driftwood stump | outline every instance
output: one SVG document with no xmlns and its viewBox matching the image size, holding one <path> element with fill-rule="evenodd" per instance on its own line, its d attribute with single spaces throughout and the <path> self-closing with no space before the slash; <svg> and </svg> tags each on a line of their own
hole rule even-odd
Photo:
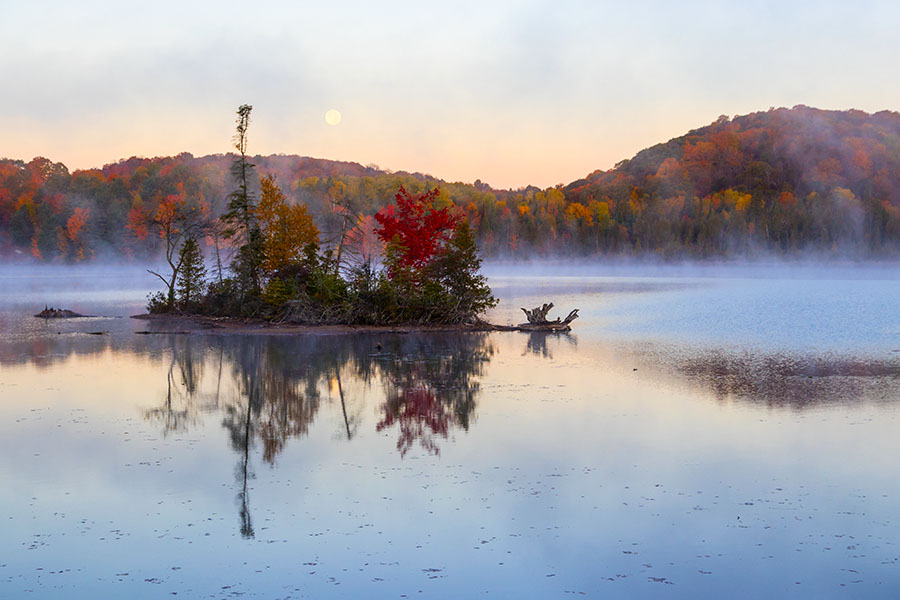
<svg viewBox="0 0 900 600">
<path fill-rule="evenodd" d="M 529 310 L 522 308 L 521 309 L 525 314 L 528 322 L 517 325 L 517 329 L 528 331 L 567 331 L 571 330 L 570 323 L 578 317 L 578 308 L 572 310 L 563 321 L 559 318 L 552 321 L 547 320 L 547 315 L 554 305 L 552 302 Z"/>
</svg>

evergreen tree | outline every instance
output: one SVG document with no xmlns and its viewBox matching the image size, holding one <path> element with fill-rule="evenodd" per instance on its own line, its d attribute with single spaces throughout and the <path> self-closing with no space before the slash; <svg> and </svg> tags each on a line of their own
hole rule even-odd
<svg viewBox="0 0 900 600">
<path fill-rule="evenodd" d="M 238 108 L 236 132 L 234 138 L 234 147 L 240 153 L 235 158 L 231 167 L 231 175 L 237 187 L 229 196 L 228 211 L 221 217 L 226 226 L 225 237 L 235 239 L 238 243 L 238 251 L 232 263 L 232 268 L 239 288 L 244 295 L 258 296 L 261 288 L 261 267 L 264 253 L 262 237 L 256 215 L 256 199 L 251 187 L 256 166 L 247 159 L 247 134 L 250 122 L 251 105 L 244 104 Z"/>
<path fill-rule="evenodd" d="M 440 284 L 443 290 L 445 312 L 443 320 L 460 323 L 473 321 L 483 311 L 496 305 L 498 300 L 493 296 L 486 277 L 480 273 L 481 260 L 471 228 L 467 220 L 463 220 L 457 226 L 443 253 L 436 257 L 426 268 L 426 274 L 431 280 Z"/>
<path fill-rule="evenodd" d="M 202 253 L 195 238 L 189 237 L 182 245 L 179 256 L 181 267 L 178 278 L 178 289 L 179 303 L 182 309 L 189 309 L 196 306 L 201 302 L 205 285 L 206 270 Z"/>
</svg>

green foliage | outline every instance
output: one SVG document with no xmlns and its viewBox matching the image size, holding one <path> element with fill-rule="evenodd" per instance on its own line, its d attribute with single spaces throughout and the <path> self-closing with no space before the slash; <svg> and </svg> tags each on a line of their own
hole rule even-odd
<svg viewBox="0 0 900 600">
<path fill-rule="evenodd" d="M 267 298 L 273 305 L 280 320 L 298 323 L 348 323 L 348 289 L 346 281 L 336 272 L 333 255 L 328 251 L 320 254 L 315 244 L 308 244 L 304 251 L 304 257 L 274 274 L 267 288 Z"/>
<path fill-rule="evenodd" d="M 426 277 L 431 282 L 440 284 L 440 298 L 444 304 L 441 319 L 450 322 L 470 322 L 478 315 L 497 304 L 497 299 L 493 297 L 486 278 L 480 274 L 481 263 L 474 237 L 468 222 L 463 222 L 455 231 L 445 252 L 437 257 L 433 262 L 426 267 Z"/>
<path fill-rule="evenodd" d="M 274 308 L 278 308 L 286 304 L 296 292 L 289 283 L 282 279 L 272 278 L 267 284 L 262 293 L 262 300 L 267 304 Z"/>
<path fill-rule="evenodd" d="M 177 290 L 179 307 L 183 310 L 188 311 L 195 310 L 201 303 L 205 286 L 206 270 L 202 253 L 195 238 L 189 237 L 183 244 L 180 250 L 179 259 L 181 266 L 178 275 Z"/>
<path fill-rule="evenodd" d="M 264 256 L 263 249 L 263 238 L 259 228 L 250 229 L 247 241 L 239 247 L 231 263 L 231 270 L 234 275 L 234 279 L 242 299 L 258 298 L 261 290 L 261 273 Z"/>
<path fill-rule="evenodd" d="M 401 304 L 397 288 L 384 271 L 377 270 L 369 261 L 351 268 L 348 279 L 348 305 L 347 318 L 349 322 L 370 325 L 380 325 L 398 321 L 399 308 Z"/>
<path fill-rule="evenodd" d="M 395 266 L 389 277 L 387 271 L 378 271 L 369 263 L 361 265 L 350 271 L 348 282 L 348 318 L 354 322 L 370 324 L 406 323 L 429 324 L 459 324 L 472 323 L 483 311 L 496 305 L 486 280 L 479 272 L 481 262 L 469 224 L 463 221 L 454 232 L 445 249 L 422 268 L 411 266 Z"/>
<path fill-rule="evenodd" d="M 471 229 L 466 222 L 457 228 L 444 251 L 423 268 L 408 266 L 396 269 L 389 278 L 387 270 L 376 269 L 370 262 L 355 266 L 342 276 L 335 267 L 335 259 L 330 251 L 319 252 L 316 246 L 308 244 L 302 259 L 279 271 L 271 277 L 262 295 L 271 315 L 280 321 L 311 324 L 339 323 L 379 325 L 390 324 L 461 324 L 474 322 L 477 315 L 496 304 L 484 277 L 479 274 L 480 262 Z"/>
<path fill-rule="evenodd" d="M 174 311 L 174 307 L 172 303 L 170 303 L 166 294 L 161 291 L 148 295 L 148 301 L 147 305 L 148 313 L 153 314 L 166 314 Z"/>
<path fill-rule="evenodd" d="M 196 313 L 205 315 L 244 318 L 266 318 L 272 316 L 272 308 L 264 302 L 261 296 L 245 296 L 234 278 L 224 278 L 222 282 L 212 282 Z"/>
</svg>

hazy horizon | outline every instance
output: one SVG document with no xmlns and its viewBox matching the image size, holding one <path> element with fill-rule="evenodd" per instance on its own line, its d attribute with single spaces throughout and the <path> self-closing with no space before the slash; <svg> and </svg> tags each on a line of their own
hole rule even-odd
<svg viewBox="0 0 900 600">
<path fill-rule="evenodd" d="M 718 117 L 802 104 L 826 109 L 895 110 L 900 83 L 883 75 L 893 68 L 895 28 L 900 7 L 879 1 L 864 5 L 759 2 L 749 6 L 722 6 L 706 2 L 672 5 L 650 2 L 620 6 L 584 2 L 460 3 L 438 7 L 399 1 L 375 6 L 349 1 L 327 6 L 260 3 L 251 11 L 236 3 L 159 3 L 139 16 L 107 3 L 10 5 L 0 29 L 0 77 L 9 84 L 0 102 L 0 123 L 6 135 L 0 154 L 25 160 L 41 155 L 75 169 L 96 167 L 132 156 L 206 155 L 229 151 L 236 106 L 245 102 L 254 105 L 250 144 L 252 154 L 291 154 L 377 165 L 386 169 L 427 173 L 449 181 L 483 181 L 496 188 L 543 187 L 570 182 L 629 158 L 642 149 L 710 123 Z M 325 123 L 330 109 L 342 113 L 339 124 Z"/>
</svg>

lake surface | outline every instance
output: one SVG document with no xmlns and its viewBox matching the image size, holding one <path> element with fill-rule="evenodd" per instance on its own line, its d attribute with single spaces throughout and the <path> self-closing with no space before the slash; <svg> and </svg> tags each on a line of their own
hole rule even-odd
<svg viewBox="0 0 900 600">
<path fill-rule="evenodd" d="M 141 311 L 153 281 L 137 270 L 0 269 L 0 519 L 0 598 L 129 597 L 387 598 L 750 597 L 895 598 L 900 594 L 900 301 L 900 268 L 884 266 L 840 269 L 584 269 L 569 277 L 554 276 L 558 269 L 487 269 L 500 304 L 489 317 L 496 322 L 521 322 L 521 308 L 554 301 L 554 316 L 581 309 L 570 336 L 519 333 L 461 334 L 237 335 L 212 332 L 137 334 L 161 325 L 126 318 Z M 46 305 L 69 308 L 98 318 L 47 322 L 31 317 Z"/>
</svg>

